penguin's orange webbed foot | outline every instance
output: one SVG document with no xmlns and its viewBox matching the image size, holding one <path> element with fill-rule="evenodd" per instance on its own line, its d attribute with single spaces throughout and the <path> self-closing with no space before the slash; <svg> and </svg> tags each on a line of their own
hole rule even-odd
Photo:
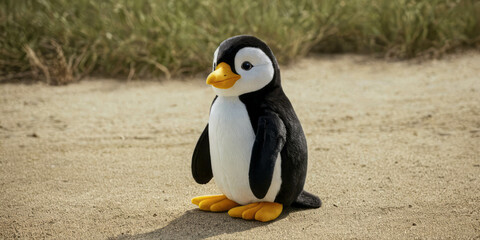
<svg viewBox="0 0 480 240">
<path fill-rule="evenodd" d="M 229 210 L 228 213 L 231 217 L 242 218 L 246 220 L 252 220 L 254 219 L 262 222 L 266 222 L 271 221 L 277 218 L 281 213 L 283 209 L 283 205 L 279 203 L 271 202 L 262 202 L 258 203 L 253 203 L 243 206 L 235 207 Z"/>
<path fill-rule="evenodd" d="M 199 206 L 200 209 L 206 211 L 218 212 L 222 212 L 230 210 L 230 209 L 239 205 L 235 202 L 229 199 L 224 195 L 214 195 L 210 196 L 204 196 L 196 197 L 192 199 L 192 203 Z"/>
</svg>

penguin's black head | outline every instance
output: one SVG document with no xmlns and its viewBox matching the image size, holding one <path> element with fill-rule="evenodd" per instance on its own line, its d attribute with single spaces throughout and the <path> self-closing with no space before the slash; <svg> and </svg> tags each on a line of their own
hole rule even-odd
<svg viewBox="0 0 480 240">
<path fill-rule="evenodd" d="M 253 36 L 240 35 L 227 39 L 221 43 L 214 53 L 213 66 L 213 71 L 207 78 L 207 84 L 212 86 L 217 95 L 226 96 L 238 96 L 247 93 L 256 91 L 261 89 L 268 85 L 280 85 L 278 64 L 270 48 L 264 42 Z"/>
</svg>

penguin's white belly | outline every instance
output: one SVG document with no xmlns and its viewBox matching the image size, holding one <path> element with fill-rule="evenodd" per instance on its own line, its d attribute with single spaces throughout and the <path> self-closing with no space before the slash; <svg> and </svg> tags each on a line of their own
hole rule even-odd
<svg viewBox="0 0 480 240">
<path fill-rule="evenodd" d="M 249 182 L 249 170 L 252 150 L 255 138 L 255 135 L 245 105 L 240 101 L 238 97 L 225 97 L 219 96 L 212 106 L 209 119 L 209 138 L 211 162 L 214 179 L 216 184 L 223 193 L 230 199 L 242 205 L 254 202 L 266 201 L 273 202 L 281 186 L 281 158 L 279 153 L 275 166 L 272 181 L 269 189 L 266 195 L 263 199 L 259 199 L 254 196 L 251 190 Z"/>
</svg>

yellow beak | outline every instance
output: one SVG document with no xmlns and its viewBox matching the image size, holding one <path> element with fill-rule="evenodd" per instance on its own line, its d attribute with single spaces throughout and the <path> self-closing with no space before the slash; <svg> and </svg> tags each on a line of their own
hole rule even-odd
<svg viewBox="0 0 480 240">
<path fill-rule="evenodd" d="M 206 83 L 220 89 L 227 89 L 232 87 L 235 83 L 235 82 L 241 78 L 241 76 L 237 74 L 233 73 L 230 66 L 224 62 L 219 63 L 216 68 L 212 73 L 211 72 L 207 78 Z"/>
</svg>

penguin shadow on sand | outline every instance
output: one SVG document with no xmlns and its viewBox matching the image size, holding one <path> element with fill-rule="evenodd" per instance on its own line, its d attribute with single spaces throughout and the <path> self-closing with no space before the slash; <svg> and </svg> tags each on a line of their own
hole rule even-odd
<svg viewBox="0 0 480 240">
<path fill-rule="evenodd" d="M 237 218 L 232 218 L 225 212 L 222 213 L 206 212 L 196 209 L 189 210 L 179 217 L 170 222 L 166 226 L 150 232 L 134 235 L 120 235 L 109 239 L 119 239 L 123 240 L 130 239 L 203 239 L 224 234 L 228 234 L 246 231 L 254 228 L 261 227 L 280 221 L 289 221 L 285 218 L 291 213 L 307 209 L 288 207 L 282 213 L 275 221 L 267 222 L 265 223 L 257 221 L 249 221 Z"/>
</svg>

